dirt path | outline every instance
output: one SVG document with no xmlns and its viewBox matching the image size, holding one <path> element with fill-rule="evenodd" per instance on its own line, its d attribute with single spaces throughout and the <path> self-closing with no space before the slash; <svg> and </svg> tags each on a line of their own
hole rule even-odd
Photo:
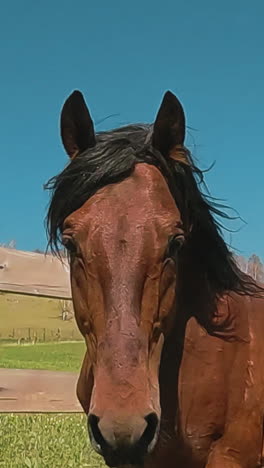
<svg viewBox="0 0 264 468">
<path fill-rule="evenodd" d="M 76 396 L 76 386 L 78 374 L 70 372 L 64 372 L 37 370 L 7 369 L 0 368 L 0 412 L 83 412 Z"/>
</svg>

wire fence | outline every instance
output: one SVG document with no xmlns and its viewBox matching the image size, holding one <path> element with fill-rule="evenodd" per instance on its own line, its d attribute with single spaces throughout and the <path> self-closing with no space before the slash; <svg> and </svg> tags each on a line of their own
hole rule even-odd
<svg viewBox="0 0 264 468">
<path fill-rule="evenodd" d="M 21 328 L 6 328 L 0 329 L 0 342 L 24 344 L 29 343 L 35 344 L 35 343 L 67 341 L 77 341 L 82 340 L 81 335 L 78 330 L 67 330 L 59 328 L 44 328 L 25 327 Z"/>
</svg>

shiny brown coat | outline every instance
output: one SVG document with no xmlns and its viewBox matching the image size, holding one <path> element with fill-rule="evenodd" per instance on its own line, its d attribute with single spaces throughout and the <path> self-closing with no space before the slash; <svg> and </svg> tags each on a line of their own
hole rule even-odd
<svg viewBox="0 0 264 468">
<path fill-rule="evenodd" d="M 61 127 L 62 141 L 72 161 L 60 176 L 52 180 L 53 195 L 48 216 L 48 224 L 51 245 L 56 248 L 60 238 L 70 254 L 72 292 L 77 324 L 86 341 L 87 349 L 77 387 L 78 397 L 88 418 L 88 429 L 93 448 L 102 455 L 109 466 L 157 468 L 254 468 L 261 466 L 263 445 L 264 359 L 264 307 L 263 290 L 239 270 L 225 244 L 213 216 L 219 213 L 201 193 L 194 174 L 201 174 L 184 146 L 185 118 L 181 105 L 173 93 L 166 93 L 153 127 L 133 126 L 107 134 L 95 135 L 90 115 L 81 94 L 75 91 L 66 102 L 62 110 Z"/>
</svg>

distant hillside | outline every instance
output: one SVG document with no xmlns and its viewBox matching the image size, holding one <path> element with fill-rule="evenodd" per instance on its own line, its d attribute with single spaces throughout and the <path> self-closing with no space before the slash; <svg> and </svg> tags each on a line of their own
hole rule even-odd
<svg viewBox="0 0 264 468">
<path fill-rule="evenodd" d="M 71 301 L 30 296 L 10 293 L 0 292 L 0 343 L 4 340 L 11 340 L 17 341 L 20 337 L 30 341 L 37 337 L 37 341 L 50 341 L 81 340 L 82 338 L 75 321 Z"/>
</svg>

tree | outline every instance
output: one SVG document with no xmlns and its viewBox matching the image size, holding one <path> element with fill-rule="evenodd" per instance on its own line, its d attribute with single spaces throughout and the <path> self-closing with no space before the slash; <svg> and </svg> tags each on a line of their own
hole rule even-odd
<svg viewBox="0 0 264 468">
<path fill-rule="evenodd" d="M 256 254 L 252 254 L 248 261 L 248 271 L 249 275 L 253 277 L 256 281 L 258 281 L 262 282 L 264 279 L 264 272 L 263 265 L 260 259 Z"/>
<path fill-rule="evenodd" d="M 6 243 L 1 243 L 0 246 L 4 248 L 12 249 L 16 249 L 16 241 L 14 240 L 12 240 Z"/>
<path fill-rule="evenodd" d="M 248 269 L 248 262 L 246 258 L 242 256 L 236 255 L 234 255 L 234 258 L 239 268 L 242 272 L 247 273 Z"/>
</svg>

